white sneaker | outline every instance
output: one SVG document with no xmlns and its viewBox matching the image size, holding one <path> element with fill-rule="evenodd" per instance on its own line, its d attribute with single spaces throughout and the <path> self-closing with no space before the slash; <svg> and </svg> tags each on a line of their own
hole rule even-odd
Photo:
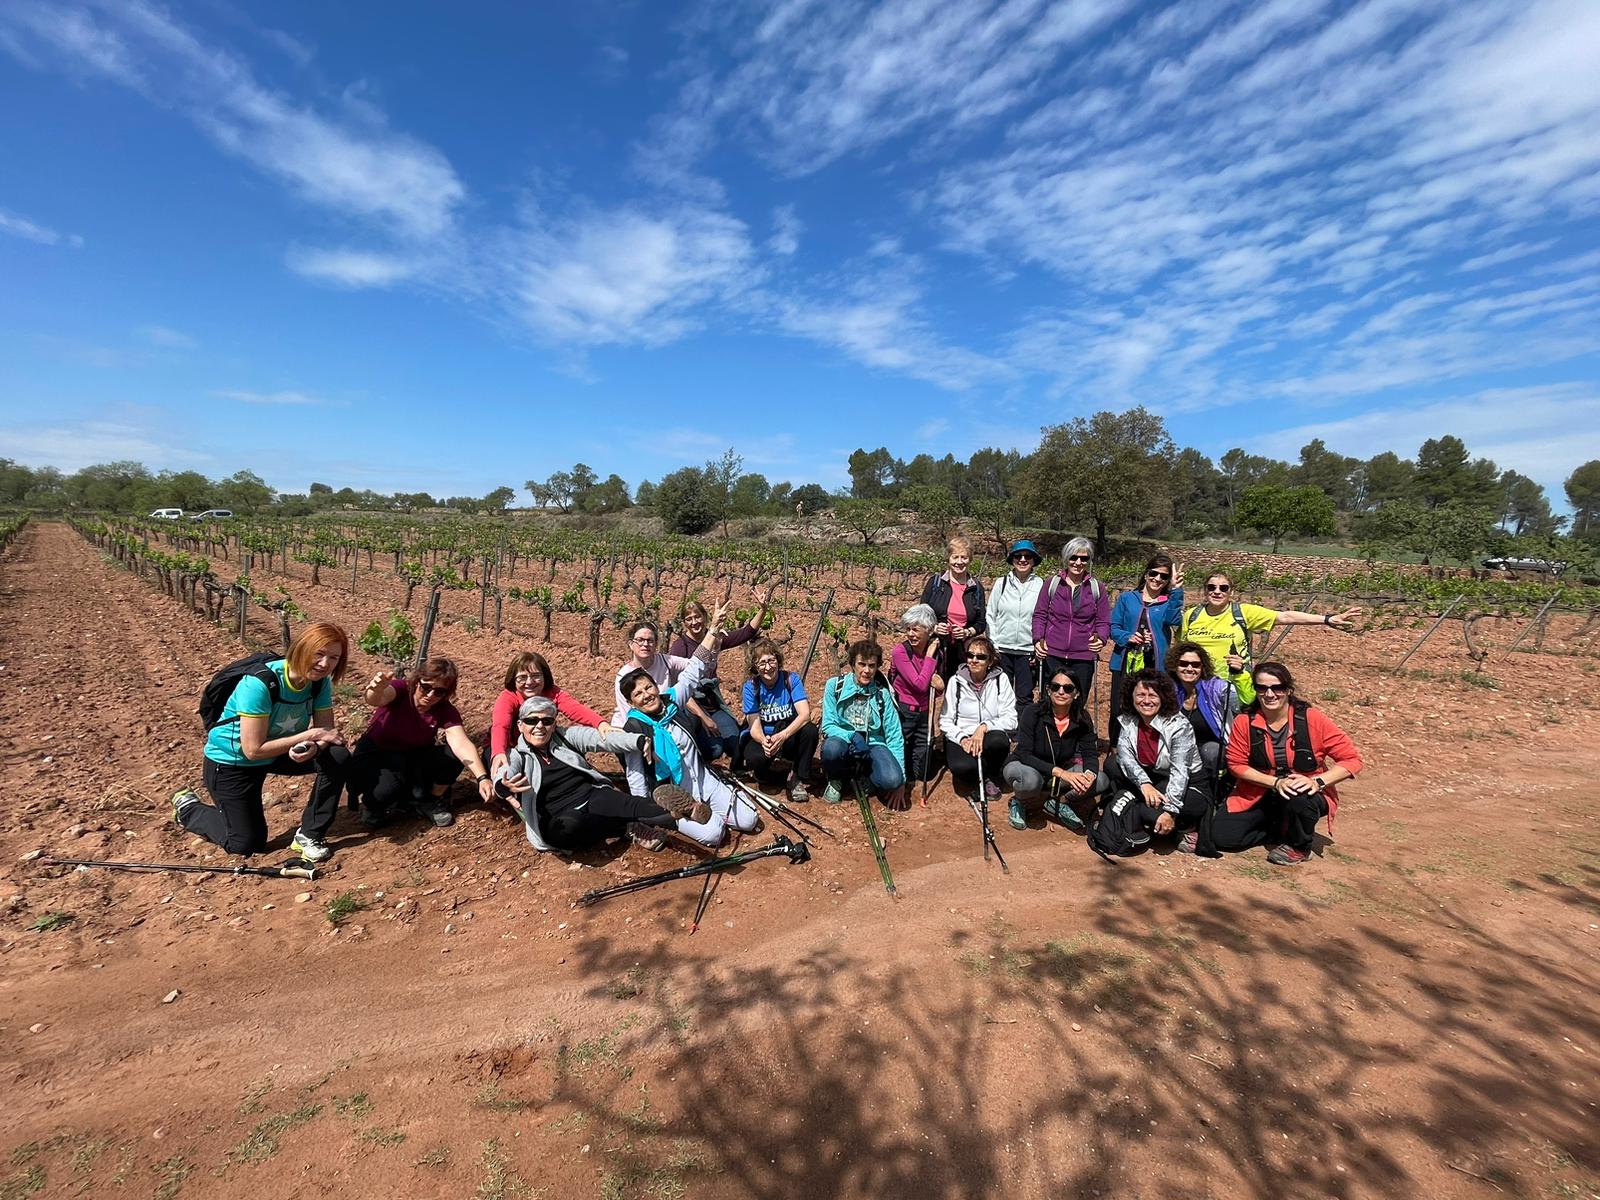
<svg viewBox="0 0 1600 1200">
<path fill-rule="evenodd" d="M 302 830 L 298 830 L 289 847 L 290 852 L 311 863 L 321 862 L 328 858 L 332 852 L 326 842 L 313 837 Z"/>
</svg>

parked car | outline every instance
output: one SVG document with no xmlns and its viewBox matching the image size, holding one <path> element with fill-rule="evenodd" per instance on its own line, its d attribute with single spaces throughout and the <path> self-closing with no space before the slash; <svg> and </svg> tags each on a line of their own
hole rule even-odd
<svg viewBox="0 0 1600 1200">
<path fill-rule="evenodd" d="M 1484 559 L 1482 565 L 1485 569 L 1512 572 L 1538 573 L 1558 576 L 1568 569 L 1569 564 L 1564 561 L 1530 558 L 1495 557 Z"/>
<path fill-rule="evenodd" d="M 149 519 L 174 520 L 183 519 L 184 513 L 181 508 L 159 508 L 149 513 Z"/>
<path fill-rule="evenodd" d="M 190 521 L 199 522 L 232 518 L 233 514 L 231 510 L 219 508 L 215 509 L 209 509 L 190 517 Z"/>
</svg>

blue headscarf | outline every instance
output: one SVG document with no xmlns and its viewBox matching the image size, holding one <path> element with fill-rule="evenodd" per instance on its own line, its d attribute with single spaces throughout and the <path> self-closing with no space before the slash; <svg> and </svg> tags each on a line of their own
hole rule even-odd
<svg viewBox="0 0 1600 1200">
<path fill-rule="evenodd" d="M 667 700 L 662 716 L 658 719 L 653 718 L 636 708 L 630 708 L 628 718 L 638 718 L 651 728 L 655 762 L 655 770 L 658 780 L 681 784 L 683 777 L 682 755 L 670 734 L 669 726 L 679 711 L 674 701 Z"/>
</svg>

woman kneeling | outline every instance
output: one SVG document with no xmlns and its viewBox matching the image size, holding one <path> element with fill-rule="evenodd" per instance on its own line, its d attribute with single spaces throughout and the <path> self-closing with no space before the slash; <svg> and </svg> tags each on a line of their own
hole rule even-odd
<svg viewBox="0 0 1600 1200">
<path fill-rule="evenodd" d="M 1151 836 L 1187 831 L 1179 849 L 1193 852 L 1195 828 L 1210 809 L 1211 799 L 1191 723 L 1180 710 L 1175 685 L 1163 671 L 1146 668 L 1127 677 L 1114 757 L 1108 759 L 1104 770 L 1113 788 L 1142 802 L 1134 812 L 1131 841 L 1136 847 Z"/>
<path fill-rule="evenodd" d="M 1236 716 L 1228 743 L 1227 762 L 1236 782 L 1223 810 L 1215 814 L 1213 836 L 1218 850 L 1237 850 L 1271 842 L 1267 860 L 1276 865 L 1301 865 L 1310 859 L 1317 821 L 1326 814 L 1331 831 L 1337 808 L 1336 784 L 1354 777 L 1364 764 L 1353 741 L 1328 716 L 1295 696 L 1293 676 L 1281 662 L 1267 661 L 1254 667 L 1255 700 L 1249 710 Z"/>
<path fill-rule="evenodd" d="M 873 640 L 860 640 L 848 646 L 850 673 L 832 678 L 825 687 L 821 725 L 821 762 L 828 781 L 823 799 L 836 804 L 842 796 L 841 784 L 865 774 L 871 789 L 891 807 L 903 807 L 903 738 L 897 707 L 881 672 L 883 654 L 881 646 Z"/>
<path fill-rule="evenodd" d="M 1011 748 L 1011 733 L 1018 727 L 1015 694 L 1011 683 L 999 669 L 995 645 L 983 634 L 969 638 L 965 652 L 965 663 L 950 680 L 940 727 L 945 738 L 947 764 L 955 780 L 974 788 L 981 777 L 985 800 L 1000 795 L 999 780 Z"/>
<path fill-rule="evenodd" d="M 1023 708 L 1018 722 L 1016 750 L 1004 766 L 1004 777 L 1014 788 L 1009 808 L 1009 823 L 1018 830 L 1027 828 L 1026 809 L 1028 801 L 1044 793 L 1044 812 L 1074 830 L 1081 831 L 1086 827 L 1075 806 L 1096 794 L 1098 779 L 1097 737 L 1072 674 L 1060 666 L 1046 681 L 1046 700 Z"/>
</svg>

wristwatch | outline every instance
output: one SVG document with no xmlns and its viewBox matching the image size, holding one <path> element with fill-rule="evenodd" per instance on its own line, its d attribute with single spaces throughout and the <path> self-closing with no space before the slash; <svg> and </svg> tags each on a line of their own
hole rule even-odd
<svg viewBox="0 0 1600 1200">
<path fill-rule="evenodd" d="M 1318 794 L 1323 792 L 1327 785 L 1325 780 L 1319 775 L 1314 777 L 1314 781 L 1316 784 L 1316 790 Z"/>
</svg>

